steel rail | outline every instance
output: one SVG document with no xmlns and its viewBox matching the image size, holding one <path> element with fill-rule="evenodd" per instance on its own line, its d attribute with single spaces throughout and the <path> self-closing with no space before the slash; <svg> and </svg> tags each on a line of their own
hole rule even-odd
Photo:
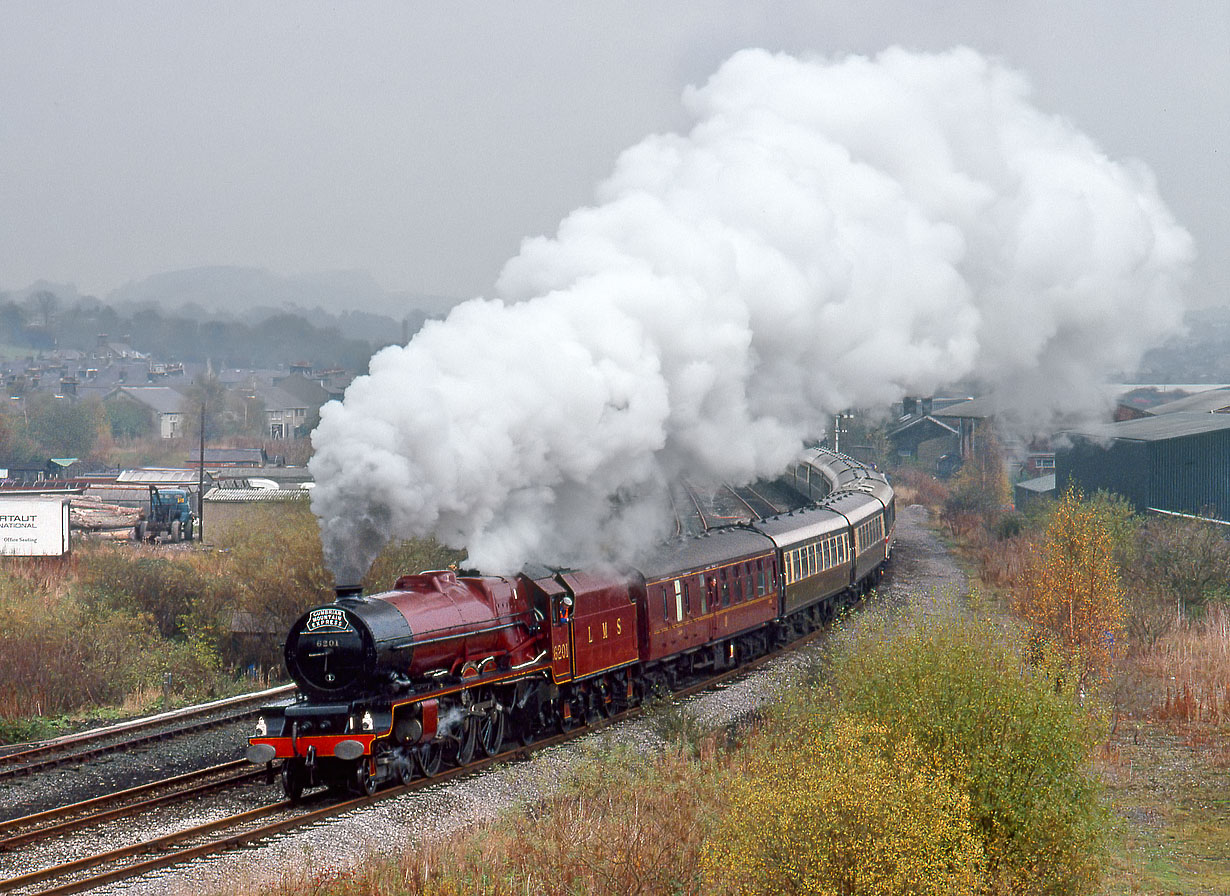
<svg viewBox="0 0 1230 896">
<path fill-rule="evenodd" d="M 738 501 L 747 509 L 750 515 L 753 520 L 761 518 L 763 515 L 757 512 L 756 508 L 741 494 L 739 490 L 727 483 L 723 483 L 723 487 Z"/>
<path fill-rule="evenodd" d="M 241 759 L 56 808 L 0 822 L 0 834 L 8 834 L 0 842 L 0 853 L 17 847 L 52 838 L 111 820 L 137 814 L 158 807 L 188 800 L 207 793 L 267 776 L 265 769 L 253 769 L 246 760 Z"/>
<path fill-rule="evenodd" d="M 289 685 L 256 693 L 186 708 L 50 740 L 24 750 L 0 756 L 0 780 L 22 776 L 60 765 L 87 760 L 93 757 L 214 727 L 253 715 L 273 698 L 293 693 L 296 687 Z M 136 732 L 149 732 L 132 737 L 125 736 Z"/>
<path fill-rule="evenodd" d="M 708 531 L 711 527 L 694 490 L 686 480 L 681 479 L 680 484 L 684 491 L 691 501 L 694 506 L 703 531 Z"/>
</svg>

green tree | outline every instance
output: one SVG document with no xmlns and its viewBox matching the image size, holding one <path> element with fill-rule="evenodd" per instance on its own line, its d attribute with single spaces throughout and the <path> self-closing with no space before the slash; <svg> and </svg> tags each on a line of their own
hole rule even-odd
<svg viewBox="0 0 1230 896">
<path fill-rule="evenodd" d="M 949 497 L 945 502 L 943 515 L 948 526 L 956 533 L 977 524 L 986 525 L 1002 514 L 1011 501 L 1011 487 L 1005 470 L 999 441 L 990 422 L 984 421 L 978 424 L 972 453 L 952 480 Z"/>
<path fill-rule="evenodd" d="M 31 294 L 28 300 L 29 304 L 36 310 L 42 321 L 43 329 L 49 329 L 53 318 L 60 305 L 60 300 L 55 294 L 47 290 L 40 290 Z"/>
<path fill-rule="evenodd" d="M 1121 566 L 1125 586 L 1126 626 L 1134 648 L 1149 650 L 1180 621 L 1203 612 L 1210 603 L 1225 603 L 1230 582 L 1230 542 L 1217 524 L 1193 520 L 1158 517 L 1151 519 L 1141 527 L 1129 562 Z"/>
<path fill-rule="evenodd" d="M 28 398 L 26 411 L 30 437 L 49 457 L 87 457 L 98 441 L 101 429 L 106 423 L 106 415 L 100 400 L 93 397 L 77 402 L 64 398 L 56 398 L 43 392 Z"/>
<path fill-rule="evenodd" d="M 0 339 L 6 342 L 15 343 L 25 343 L 25 314 L 21 307 L 11 301 L 5 301 L 0 307 Z"/>
<path fill-rule="evenodd" d="M 225 428 L 231 434 L 260 438 L 265 435 L 265 427 L 266 409 L 264 400 L 254 392 L 235 389 L 228 392 L 226 399 L 226 406 L 224 422 Z"/>
<path fill-rule="evenodd" d="M 131 439 L 142 438 L 153 434 L 155 429 L 153 413 L 149 408 L 134 401 L 123 399 L 115 399 L 105 403 L 105 413 L 112 436 L 118 439 Z"/>
<path fill-rule="evenodd" d="M 184 398 L 180 406 L 184 422 L 184 436 L 190 442 L 196 442 L 200 438 L 202 418 L 205 426 L 205 439 L 207 443 L 218 440 L 225 432 L 225 416 L 228 394 L 226 387 L 212 371 L 197 378 L 184 392 Z"/>
</svg>

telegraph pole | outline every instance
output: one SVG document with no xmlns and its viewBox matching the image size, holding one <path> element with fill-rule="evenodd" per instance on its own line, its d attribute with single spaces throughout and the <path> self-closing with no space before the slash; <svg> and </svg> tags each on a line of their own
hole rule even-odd
<svg viewBox="0 0 1230 896">
<path fill-rule="evenodd" d="M 198 539 L 203 544 L 203 507 L 204 465 L 205 425 L 205 401 L 203 397 L 201 408 L 200 427 L 198 480 L 198 506 L 197 517 Z"/>
</svg>

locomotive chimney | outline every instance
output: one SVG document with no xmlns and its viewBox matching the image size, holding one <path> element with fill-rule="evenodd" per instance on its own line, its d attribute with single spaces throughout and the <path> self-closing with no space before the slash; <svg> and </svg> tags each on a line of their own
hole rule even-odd
<svg viewBox="0 0 1230 896">
<path fill-rule="evenodd" d="M 362 585 L 357 583 L 349 584 L 343 584 L 339 583 L 335 585 L 335 595 L 336 599 L 361 597 L 362 593 Z"/>
</svg>

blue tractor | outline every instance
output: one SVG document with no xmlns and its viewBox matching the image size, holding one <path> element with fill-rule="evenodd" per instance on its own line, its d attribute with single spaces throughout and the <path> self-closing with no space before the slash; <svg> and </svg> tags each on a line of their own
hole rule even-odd
<svg viewBox="0 0 1230 896">
<path fill-rule="evenodd" d="M 150 486 L 149 506 L 144 518 L 135 527 L 134 536 L 137 541 L 152 542 L 161 537 L 170 542 L 192 539 L 195 519 L 188 490 L 183 488 L 162 488 Z"/>
</svg>

